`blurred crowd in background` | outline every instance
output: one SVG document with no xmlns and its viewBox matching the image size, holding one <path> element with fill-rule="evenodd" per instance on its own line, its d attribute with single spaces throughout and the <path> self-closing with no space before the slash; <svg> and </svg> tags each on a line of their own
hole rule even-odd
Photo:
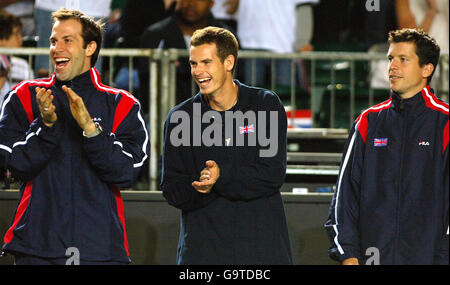
<svg viewBox="0 0 450 285">
<path fill-rule="evenodd" d="M 401 28 L 421 28 L 437 40 L 441 48 L 441 54 L 449 54 L 449 0 L 214 0 L 101 0 L 91 1 L 69 0 L 0 0 L 0 48 L 49 47 L 49 37 L 51 33 L 51 13 L 62 7 L 79 10 L 86 14 L 106 23 L 102 48 L 188 49 L 190 39 L 195 30 L 211 25 L 227 28 L 237 36 L 241 51 L 265 51 L 284 54 L 319 51 L 342 52 L 374 52 L 387 53 L 387 36 L 389 31 Z M 275 84 L 277 92 L 286 105 L 290 103 L 289 92 L 292 83 L 291 70 L 294 66 L 290 60 L 280 59 L 273 61 L 261 58 L 256 60 L 239 60 L 235 77 L 244 83 L 269 88 Z M 96 66 L 104 78 L 110 75 L 109 66 L 114 66 L 112 77 L 106 80 L 116 87 L 131 91 L 141 102 L 144 113 L 149 109 L 149 74 L 148 59 L 133 58 L 133 70 L 129 70 L 129 58 L 116 57 L 111 64 L 108 57 L 100 57 Z M 48 56 L 34 56 L 31 62 L 24 56 L 3 55 L 0 51 L 0 101 L 13 86 L 24 80 L 49 76 L 51 69 Z M 308 109 L 310 105 L 310 68 L 306 61 L 295 61 L 295 86 L 299 87 L 300 93 L 296 93 L 297 109 Z M 186 100 L 196 91 L 191 78 L 188 58 L 180 58 L 176 64 L 176 104 Z M 379 60 L 366 65 L 367 74 L 357 69 L 356 74 L 372 88 L 389 89 L 387 70 L 387 60 Z M 322 111 L 314 115 L 323 127 L 329 127 L 329 100 L 322 100 L 319 104 Z M 342 124 L 330 127 L 348 127 L 348 117 L 343 110 L 349 107 L 347 101 L 336 99 L 337 108 L 342 116 Z M 329 83 L 329 70 L 325 70 L 324 87 Z M 129 90 L 129 74 L 132 78 L 133 90 Z M 359 94 L 364 93 L 362 84 L 357 86 Z M 360 107 L 366 109 L 367 100 Z M 272 73 L 276 73 L 276 79 L 271 78 Z"/>
<path fill-rule="evenodd" d="M 389 31 L 397 28 L 420 27 L 437 39 L 443 53 L 449 53 L 449 0 L 379 0 L 375 1 L 357 0 L 190 0 L 100 0 L 95 1 L 59 0 L 0 0 L 0 47 L 18 47 L 25 46 L 48 47 L 51 30 L 51 13 L 61 7 L 79 10 L 97 19 L 104 19 L 106 26 L 103 48 L 169 48 L 188 49 L 191 34 L 197 29 L 210 25 L 226 27 L 238 36 L 241 50 L 267 51 L 281 53 L 320 51 L 364 51 L 387 52 L 386 38 Z M 18 57 L 0 56 L 0 88 L 2 96 L 15 84 L 21 80 L 50 75 L 48 57 L 37 56 L 32 67 Z M 267 85 L 271 66 L 268 60 L 260 59 L 251 66 L 242 61 L 237 76 L 242 81 L 261 86 Z M 148 62 L 136 59 L 133 74 L 133 91 L 142 102 L 147 111 L 148 77 Z M 177 69 L 177 103 L 189 98 L 192 93 L 188 59 L 180 60 Z M 115 60 L 114 84 L 119 88 L 128 89 L 128 59 Z M 285 60 L 278 60 L 275 65 L 277 86 L 289 86 L 291 64 Z M 387 80 L 382 72 L 373 72 L 374 77 L 370 79 L 373 87 L 387 87 Z M 307 71 L 300 65 L 297 71 L 300 85 L 304 87 L 308 84 Z M 109 58 L 97 62 L 97 68 L 101 72 L 109 69 Z M 386 63 L 380 62 L 374 69 L 384 70 Z"/>
</svg>

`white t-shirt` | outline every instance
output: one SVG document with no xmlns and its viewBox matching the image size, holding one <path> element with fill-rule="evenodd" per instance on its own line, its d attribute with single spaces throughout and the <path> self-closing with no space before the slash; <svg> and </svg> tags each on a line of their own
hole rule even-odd
<svg viewBox="0 0 450 285">
<path fill-rule="evenodd" d="M 97 0 L 93 1 L 79 0 L 35 0 L 35 8 L 43 10 L 51 11 L 55 11 L 62 7 L 64 7 L 68 9 L 72 9 L 80 11 L 89 16 L 101 18 L 109 16 L 110 12 L 110 6 L 112 0 Z"/>
<path fill-rule="evenodd" d="M 236 18 L 235 15 L 230 15 L 227 13 L 226 12 L 226 8 L 223 6 L 226 1 L 227 0 L 214 0 L 215 3 L 212 9 L 211 10 L 212 13 L 216 19 L 234 19 Z"/>
<path fill-rule="evenodd" d="M 294 51 L 296 20 L 296 6 L 300 4 L 316 4 L 320 0 L 240 0 L 239 7 L 237 13 L 237 24 L 238 22 L 237 32 L 242 48 L 247 49 L 261 49 L 281 53 L 290 53 Z"/>
<path fill-rule="evenodd" d="M 24 59 L 19 57 L 11 56 L 11 75 L 10 75 L 13 84 L 16 84 L 24 80 L 29 80 L 34 78 L 34 75 L 32 70 L 27 60 Z"/>
<path fill-rule="evenodd" d="M 441 48 L 441 53 L 449 54 L 449 0 L 436 0 L 439 12 L 434 18 L 428 34 L 435 39 Z M 426 16 L 428 4 L 425 0 L 414 0 L 409 2 L 411 11 L 414 16 L 417 25 L 421 24 Z"/>
<path fill-rule="evenodd" d="M 28 0 L 24 1 L 16 2 L 4 7 L 4 9 L 10 13 L 15 15 L 20 18 L 22 25 L 22 32 L 24 36 L 33 36 L 36 34 L 35 29 L 35 22 L 33 16 L 34 8 L 34 4 L 32 0 Z"/>
<path fill-rule="evenodd" d="M 29 80 L 34 78 L 33 72 L 28 63 L 25 59 L 13 56 L 10 56 L 10 69 L 9 73 L 8 78 L 0 91 L 0 104 L 2 103 L 5 95 L 17 84 L 24 80 Z"/>
<path fill-rule="evenodd" d="M 433 22 L 428 33 L 431 37 L 435 39 L 441 48 L 441 54 L 449 54 L 449 0 L 436 0 L 440 12 L 434 16 Z M 389 83 L 388 74 L 389 62 L 386 60 L 380 60 L 371 62 L 371 75 L 370 79 L 371 87 L 374 88 L 389 89 Z M 428 5 L 425 0 L 410 0 L 409 3 L 411 11 L 415 19 L 416 25 L 420 25 L 426 16 Z M 435 84 L 440 75 L 440 70 L 438 66 L 433 76 L 432 84 Z"/>
<path fill-rule="evenodd" d="M 23 16 L 32 15 L 33 13 L 33 5 L 32 1 L 22 1 L 14 3 L 13 3 L 3 8 L 10 13 L 15 15 L 19 17 Z"/>
</svg>

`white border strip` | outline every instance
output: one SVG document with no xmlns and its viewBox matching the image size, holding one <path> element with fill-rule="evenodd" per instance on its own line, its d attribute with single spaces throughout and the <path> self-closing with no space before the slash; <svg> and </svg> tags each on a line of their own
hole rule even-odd
<svg viewBox="0 0 450 285">
<path fill-rule="evenodd" d="M 8 95 L 7 99 L 3 102 L 1 111 L 0 116 L 0 121 L 2 117 L 3 119 L 4 111 L 6 106 L 9 102 L 13 94 L 17 94 L 17 90 L 21 89 L 25 84 L 40 85 L 49 86 L 54 84 L 55 75 L 53 74 L 50 78 L 42 80 L 29 80 L 23 81 L 18 85 L 13 88 Z"/>
<path fill-rule="evenodd" d="M 442 110 L 448 114 L 449 112 L 448 106 L 447 109 L 445 106 L 438 103 L 434 100 L 434 99 L 429 93 L 427 88 L 422 89 L 425 90 L 426 95 L 429 99 L 432 104 L 433 105 L 438 108 Z"/>
<path fill-rule="evenodd" d="M 124 90 L 106 87 L 104 87 L 100 85 L 98 76 L 96 72 L 95 68 L 91 68 L 91 71 L 93 75 L 94 79 L 94 84 L 100 89 L 106 92 L 111 93 L 111 92 L 115 93 L 119 93 L 127 96 L 133 100 L 138 104 L 139 108 L 138 112 L 137 113 L 138 118 L 142 125 L 143 129 L 145 133 L 145 139 L 142 147 L 142 151 L 144 155 L 143 159 L 138 163 L 134 164 L 133 167 L 136 168 L 142 167 L 142 166 L 144 162 L 148 157 L 148 155 L 146 151 L 147 145 L 149 140 L 148 133 L 145 122 L 142 117 L 141 114 L 141 106 L 139 101 L 133 96 L 128 92 Z M 130 156 L 132 154 L 126 153 L 122 150 L 126 155 Z M 122 148 L 123 150 L 123 146 L 120 144 Z"/>
<path fill-rule="evenodd" d="M 35 136 L 36 134 L 36 136 L 40 133 L 41 129 L 40 127 L 36 132 L 33 132 L 29 133 L 25 140 L 25 141 L 16 142 L 13 146 L 14 149 L 16 146 L 25 145 L 31 137 Z"/>
<path fill-rule="evenodd" d="M 354 141 L 355 143 L 356 135 L 358 130 L 357 128 L 358 124 L 357 125 L 351 139 L 348 150 L 345 157 L 343 162 L 342 171 L 339 176 L 337 189 L 336 192 L 335 214 L 335 225 L 333 225 L 333 229 L 335 230 L 336 235 L 334 240 L 336 244 L 341 255 L 345 254 L 338 240 L 338 237 L 339 233 L 337 227 L 339 225 L 338 220 L 338 208 L 340 193 L 342 179 L 346 169 L 348 162 L 350 156 L 353 151 Z"/>
<path fill-rule="evenodd" d="M 335 216 L 335 225 L 332 226 L 336 234 L 334 241 L 341 255 L 343 255 L 344 251 L 339 243 L 338 238 L 339 232 L 337 226 L 339 225 L 338 218 L 338 208 L 340 193 L 342 179 L 344 174 L 347 167 L 348 161 L 352 152 L 353 152 L 353 147 L 361 120 L 360 120 L 355 124 L 355 129 L 353 134 L 345 157 L 341 168 L 342 170 L 340 174 L 338 179 L 338 183 L 336 191 Z M 388 99 L 387 103 L 378 106 L 372 107 L 363 112 L 360 117 L 362 119 L 365 115 L 365 114 L 371 110 L 376 110 L 383 109 L 390 106 L 392 103 L 392 101 Z"/>
</svg>

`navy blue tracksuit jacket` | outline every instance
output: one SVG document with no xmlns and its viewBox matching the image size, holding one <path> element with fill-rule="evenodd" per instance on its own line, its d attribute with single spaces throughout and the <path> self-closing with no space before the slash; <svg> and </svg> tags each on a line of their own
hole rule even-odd
<svg viewBox="0 0 450 285">
<path fill-rule="evenodd" d="M 392 93 L 390 99 L 363 112 L 353 125 L 342 162 L 335 193 L 330 208 L 328 220 L 325 225 L 330 237 L 331 245 L 329 253 L 332 258 L 339 261 L 352 257 L 357 257 L 362 265 L 367 261 L 374 262 L 378 251 L 380 264 L 449 264 L 448 248 L 449 212 L 449 121 L 448 104 L 439 100 L 428 86 L 410 99 L 401 100 L 398 94 Z"/>
<path fill-rule="evenodd" d="M 128 250 L 123 203 L 119 189 L 131 187 L 148 155 L 148 137 L 139 102 L 126 91 L 114 89 L 102 84 L 98 72 L 92 68 L 69 82 L 59 82 L 54 75 L 50 79 L 26 81 L 19 84 L 6 96 L 1 108 L 0 121 L 0 162 L 11 171 L 14 177 L 24 182 L 20 190 L 20 200 L 10 227 L 4 236 L 3 251 L 13 251 L 48 258 L 64 258 L 68 247 L 78 247 L 81 260 L 130 262 Z M 63 84 L 72 88 L 83 100 L 93 120 L 102 126 L 102 133 L 92 138 L 86 138 L 71 113 L 67 96 L 61 89 Z M 36 99 L 35 87 L 51 88 L 58 119 L 52 128 L 46 127 L 42 121 Z"/>
<path fill-rule="evenodd" d="M 170 113 L 165 125 L 163 168 L 161 187 L 164 195 L 170 205 L 181 209 L 180 234 L 178 249 L 178 264 L 292 264 L 292 259 L 287 224 L 280 191 L 286 173 L 286 142 L 287 120 L 284 108 L 277 95 L 267 90 L 249 87 L 236 81 L 239 88 L 238 102 L 229 112 L 241 111 L 244 115 L 249 111 L 265 113 L 268 124 L 259 124 L 261 117 L 255 122 L 249 119 L 242 123 L 235 122 L 231 125 L 233 134 L 228 137 L 225 130 L 225 112 L 210 113 L 211 109 L 200 93 L 175 107 Z M 208 160 L 214 160 L 220 168 L 220 177 L 209 194 L 202 194 L 196 191 L 191 184 L 199 179 L 200 173 Z M 274 132 L 278 134 L 276 142 L 278 148 L 274 156 L 264 157 L 260 156 L 260 149 L 266 149 L 259 140 L 256 144 L 249 143 L 250 136 L 263 132 L 269 137 L 270 125 L 276 123 L 278 127 L 270 134 L 274 138 Z M 186 145 L 174 145 L 174 129 L 179 127 L 177 119 L 171 120 L 181 114 L 190 121 L 190 125 L 182 129 L 191 137 Z M 215 126 L 223 131 L 214 133 L 215 143 L 209 147 L 193 130 L 196 126 L 195 120 L 202 121 L 201 128 L 203 138 L 211 136 L 210 127 Z M 277 115 L 277 122 L 269 121 L 269 110 Z M 200 105 L 199 113 L 194 112 L 194 104 Z M 243 144 L 238 143 L 239 138 L 244 140 Z M 222 119 L 219 123 L 219 115 Z"/>
</svg>

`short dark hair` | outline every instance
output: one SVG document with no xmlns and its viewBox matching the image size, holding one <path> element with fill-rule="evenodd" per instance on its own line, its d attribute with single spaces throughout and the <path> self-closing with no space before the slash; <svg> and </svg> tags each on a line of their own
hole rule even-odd
<svg viewBox="0 0 450 285">
<path fill-rule="evenodd" d="M 14 27 L 18 26 L 18 27 L 22 28 L 22 24 L 19 17 L 16 16 L 6 11 L 7 10 L 0 9 L 0 40 L 9 39 L 13 33 L 13 31 Z"/>
<path fill-rule="evenodd" d="M 216 45 L 217 49 L 218 56 L 223 63 L 229 55 L 233 55 L 235 59 L 234 65 L 232 71 L 233 72 L 236 66 L 238 58 L 238 53 L 239 45 L 237 40 L 235 36 L 231 32 L 226 29 L 222 28 L 209 26 L 205 28 L 195 31 L 192 37 L 190 42 L 191 46 L 197 46 L 205 44 L 210 44 L 214 43 Z"/>
<path fill-rule="evenodd" d="M 419 59 L 419 65 L 422 66 L 431 63 L 434 67 L 432 74 L 427 78 L 427 83 L 431 83 L 430 82 L 439 62 L 440 52 L 440 47 L 436 41 L 430 36 L 421 29 L 402 29 L 389 32 L 388 43 L 411 42 L 415 44 L 415 51 Z"/>
<path fill-rule="evenodd" d="M 59 21 L 67 20 L 72 19 L 76 20 L 80 22 L 82 26 L 82 37 L 84 41 L 84 48 L 86 48 L 89 43 L 93 41 L 96 42 L 97 46 L 96 50 L 91 58 L 91 67 L 93 67 L 97 61 L 101 46 L 103 37 L 102 33 L 104 24 L 103 19 L 95 21 L 93 17 L 88 16 L 79 11 L 75 10 L 65 9 L 67 8 L 62 8 L 52 13 L 53 24 Z"/>
</svg>

